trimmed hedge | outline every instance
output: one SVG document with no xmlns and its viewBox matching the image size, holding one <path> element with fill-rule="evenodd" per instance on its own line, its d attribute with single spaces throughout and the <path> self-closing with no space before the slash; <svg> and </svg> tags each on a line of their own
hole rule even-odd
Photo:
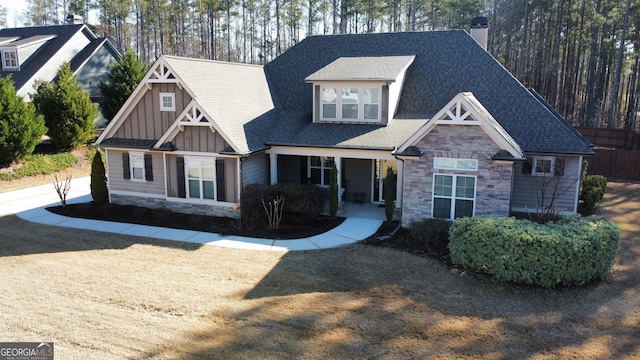
<svg viewBox="0 0 640 360">
<path fill-rule="evenodd" d="M 582 179 L 580 197 L 585 205 L 588 209 L 593 210 L 596 206 L 604 197 L 606 190 L 607 185 L 607 181 L 606 177 L 599 175 L 592 175 L 586 176 Z"/>
<path fill-rule="evenodd" d="M 414 246 L 421 248 L 426 248 L 435 252 L 441 255 L 445 255 L 449 253 L 448 247 L 449 241 L 449 232 L 451 224 L 451 221 L 442 219 L 432 218 L 428 218 L 411 223 L 410 228 L 410 235 Z"/>
<path fill-rule="evenodd" d="M 561 285 L 567 286 L 582 285 L 591 281 L 603 279 L 614 264 L 616 255 L 620 247 L 620 234 L 617 225 L 603 218 L 594 216 L 582 219 L 572 216 L 563 219 L 557 223 L 538 224 L 527 220 L 517 220 L 513 218 L 480 217 L 456 219 L 451 226 L 449 248 L 452 262 L 469 269 L 485 272 L 500 280 L 546 287 Z"/>
<path fill-rule="evenodd" d="M 317 185 L 289 183 L 284 183 L 275 185 L 257 184 L 252 184 L 248 185 L 243 189 L 240 207 L 243 226 L 251 227 L 261 224 L 266 224 L 267 219 L 265 211 L 263 207 L 262 200 L 266 202 L 271 201 L 276 197 L 281 196 L 285 198 L 284 209 L 284 214 L 294 214 L 298 216 L 311 217 L 317 217 L 322 213 L 325 203 L 322 190 Z"/>
</svg>

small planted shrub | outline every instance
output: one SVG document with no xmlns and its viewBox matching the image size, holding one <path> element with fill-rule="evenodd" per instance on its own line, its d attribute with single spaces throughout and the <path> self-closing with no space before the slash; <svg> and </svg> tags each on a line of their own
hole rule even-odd
<svg viewBox="0 0 640 360">
<path fill-rule="evenodd" d="M 261 223 L 266 223 L 266 217 L 264 213 L 264 209 L 262 203 L 263 199 L 272 199 L 271 192 L 271 188 L 269 185 L 261 184 L 251 184 L 246 186 L 243 190 L 240 204 L 242 225 L 249 229 L 251 229 Z"/>
<path fill-rule="evenodd" d="M 597 205 L 604 197 L 606 190 L 607 185 L 607 181 L 606 177 L 599 175 L 591 175 L 589 176 L 585 176 L 582 180 L 580 198 L 582 199 L 583 203 L 588 210 L 592 211 Z"/>
<path fill-rule="evenodd" d="M 90 188 L 92 197 L 95 202 L 100 203 L 105 203 L 108 199 L 108 194 L 107 181 L 104 164 L 102 158 L 100 151 L 96 151 L 92 161 L 91 172 L 91 179 Z"/>
<path fill-rule="evenodd" d="M 414 222 L 410 226 L 410 233 L 412 241 L 414 241 L 414 246 L 421 248 L 425 248 L 439 255 L 445 255 L 449 253 L 448 247 L 449 241 L 449 232 L 451 224 L 450 220 L 428 218 L 423 220 Z"/>
<path fill-rule="evenodd" d="M 556 223 L 539 224 L 526 220 L 517 220 L 513 218 L 504 218 L 482 217 L 456 219 L 451 226 L 449 248 L 452 262 L 465 268 L 487 273 L 499 280 L 546 287 L 561 285 L 565 286 L 582 285 L 591 281 L 603 279 L 614 264 L 616 255 L 620 246 L 620 237 L 619 230 L 615 224 L 603 218 L 592 216 L 584 219 L 574 216 L 563 219 Z"/>
</svg>

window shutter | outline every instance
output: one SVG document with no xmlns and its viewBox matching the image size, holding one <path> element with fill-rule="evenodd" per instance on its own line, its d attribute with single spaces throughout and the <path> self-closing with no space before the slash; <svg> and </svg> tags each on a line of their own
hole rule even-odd
<svg viewBox="0 0 640 360">
<path fill-rule="evenodd" d="M 144 158 L 145 176 L 145 180 L 148 181 L 153 181 L 153 171 L 152 158 L 151 154 L 144 154 Z"/>
<path fill-rule="evenodd" d="M 182 198 L 186 198 L 185 178 L 184 159 L 183 157 L 177 157 L 176 161 L 177 167 L 177 177 L 178 193 L 178 197 Z"/>
<path fill-rule="evenodd" d="M 554 175 L 557 176 L 564 176 L 565 166 L 565 159 L 560 159 L 556 158 L 555 160 L 554 171 Z"/>
<path fill-rule="evenodd" d="M 131 179 L 131 172 L 129 158 L 129 154 L 128 152 L 124 152 L 122 155 L 123 165 L 123 175 L 124 179 Z"/>
<path fill-rule="evenodd" d="M 533 160 L 529 158 L 522 164 L 522 173 L 524 174 L 531 175 L 532 173 L 533 164 Z"/>
</svg>

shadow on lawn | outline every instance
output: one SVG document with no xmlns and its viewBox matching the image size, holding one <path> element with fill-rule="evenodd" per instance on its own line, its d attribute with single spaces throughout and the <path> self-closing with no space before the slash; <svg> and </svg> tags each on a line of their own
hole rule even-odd
<svg viewBox="0 0 640 360">
<path fill-rule="evenodd" d="M 640 277 L 636 268 L 614 272 L 609 280 L 581 288 L 555 289 L 539 289 L 498 283 L 488 279 L 450 270 L 434 260 L 409 255 L 396 251 L 357 245 L 344 248 L 307 252 L 290 252 L 253 288 L 237 300 L 242 306 L 213 310 L 206 319 L 212 324 L 204 330 L 186 334 L 183 338 L 170 341 L 165 348 L 152 350 L 141 358 L 152 358 L 175 351 L 170 357 L 179 359 L 220 358 L 399 358 L 462 357 L 502 359 L 525 358 L 537 355 L 566 356 L 616 358 L 640 355 L 640 330 L 638 326 Z"/>
<path fill-rule="evenodd" d="M 431 259 L 408 255 L 397 251 L 359 245 L 336 249 L 308 252 L 288 252 L 258 284 L 245 294 L 239 294 L 238 307 L 213 310 L 206 319 L 211 324 L 203 330 L 186 334 L 144 354 L 141 359 L 169 356 L 176 359 L 257 358 L 473 358 L 507 359 L 536 357 L 612 359 L 640 357 L 640 239 L 639 232 L 623 232 L 623 246 L 616 265 L 606 280 L 583 287 L 556 289 L 543 289 L 499 283 L 487 278 L 450 269 Z M 606 208 L 635 200 L 634 189 L 613 186 L 602 207 Z M 633 215 L 640 224 L 640 211 L 636 205 Z"/>
<path fill-rule="evenodd" d="M 113 249 L 124 249 L 136 244 L 142 244 L 167 247 L 189 251 L 197 250 L 203 245 L 199 244 L 175 241 L 170 241 L 134 236 L 126 236 L 95 231 L 66 228 L 44 225 L 29 222 L 21 219 L 14 215 L 0 217 L 0 228 L 2 232 L 0 239 L 0 257 L 62 252 Z M 35 237 L 38 241 L 32 241 Z"/>
</svg>

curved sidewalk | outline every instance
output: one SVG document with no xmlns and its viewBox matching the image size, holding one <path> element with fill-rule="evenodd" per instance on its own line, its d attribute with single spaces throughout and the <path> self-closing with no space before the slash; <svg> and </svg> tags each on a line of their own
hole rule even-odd
<svg viewBox="0 0 640 360">
<path fill-rule="evenodd" d="M 375 233 L 381 224 L 381 220 L 357 217 L 349 217 L 339 226 L 325 233 L 306 238 L 289 240 L 280 240 L 253 238 L 237 236 L 227 236 L 213 233 L 157 227 L 124 223 L 66 217 L 49 212 L 46 207 L 59 205 L 60 201 L 52 184 L 48 184 L 30 188 L 0 193 L 0 216 L 15 214 L 22 219 L 41 224 L 105 232 L 203 244 L 223 247 L 254 250 L 289 251 L 325 249 L 351 244 L 364 239 Z M 68 204 L 88 202 L 92 200 L 89 191 L 90 177 L 85 177 L 73 180 L 67 199 Z"/>
</svg>

